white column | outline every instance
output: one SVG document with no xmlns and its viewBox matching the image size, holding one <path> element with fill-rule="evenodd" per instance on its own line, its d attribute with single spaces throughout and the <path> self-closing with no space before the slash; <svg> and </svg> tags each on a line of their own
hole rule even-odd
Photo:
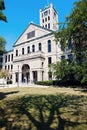
<svg viewBox="0 0 87 130">
<path fill-rule="evenodd" d="M 38 71 L 37 72 L 37 81 L 42 81 L 42 71 L 40 70 Z"/>
<path fill-rule="evenodd" d="M 30 71 L 30 83 L 34 82 L 33 81 L 33 73 L 31 69 Z"/>
</svg>

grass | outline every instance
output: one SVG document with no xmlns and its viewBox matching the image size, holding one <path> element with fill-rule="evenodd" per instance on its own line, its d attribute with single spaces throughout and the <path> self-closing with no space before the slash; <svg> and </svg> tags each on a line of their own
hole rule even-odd
<svg viewBox="0 0 87 130">
<path fill-rule="evenodd" d="M 0 89 L 0 130 L 74 130 L 87 130 L 87 94 L 86 92 L 78 91 L 73 90 L 75 89 L 67 88 L 42 88 L 26 88 L 20 87 L 22 88 L 10 88 Z"/>
</svg>

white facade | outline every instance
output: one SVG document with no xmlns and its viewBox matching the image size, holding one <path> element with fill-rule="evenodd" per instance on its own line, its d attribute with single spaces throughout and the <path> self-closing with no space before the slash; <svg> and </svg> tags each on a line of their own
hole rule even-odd
<svg viewBox="0 0 87 130">
<path fill-rule="evenodd" d="M 26 30 L 25 30 L 15 43 L 13 47 L 13 50 L 8 52 L 4 54 L 3 59 L 3 68 L 8 69 L 11 75 L 10 79 L 11 78 L 13 82 L 13 84 L 17 84 L 20 85 L 25 82 L 30 83 L 31 83 L 34 81 L 42 81 L 51 79 L 54 77 L 52 77 L 48 74 L 49 70 L 49 64 L 54 63 L 55 63 L 61 59 L 61 50 L 60 45 L 55 43 L 55 40 L 53 32 L 49 29 L 47 29 L 41 26 L 35 25 L 37 24 L 30 23 Z M 51 9 L 50 10 L 51 12 Z"/>
</svg>

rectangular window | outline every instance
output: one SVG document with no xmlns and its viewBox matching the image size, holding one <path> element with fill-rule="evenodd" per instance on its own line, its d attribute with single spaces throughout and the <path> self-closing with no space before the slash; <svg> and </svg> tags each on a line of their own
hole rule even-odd
<svg viewBox="0 0 87 130">
<path fill-rule="evenodd" d="M 50 57 L 48 57 L 48 65 L 51 64 L 52 64 L 52 58 Z"/>
<path fill-rule="evenodd" d="M 8 71 L 10 69 L 10 65 L 8 65 Z"/>
<path fill-rule="evenodd" d="M 16 56 L 18 56 L 18 50 L 16 50 Z"/>
<path fill-rule="evenodd" d="M 48 29 L 50 29 L 50 23 L 48 23 Z"/>
<path fill-rule="evenodd" d="M 5 57 L 5 62 L 7 62 L 7 54 Z"/>
<path fill-rule="evenodd" d="M 11 71 L 13 69 L 13 65 L 11 65 Z"/>
<path fill-rule="evenodd" d="M 19 72 L 15 73 L 15 81 L 17 84 L 18 80 L 18 73 Z"/>
<path fill-rule="evenodd" d="M 8 55 L 8 62 L 10 62 L 10 55 Z"/>
<path fill-rule="evenodd" d="M 11 61 L 13 61 L 13 54 L 11 54 Z"/>
<path fill-rule="evenodd" d="M 50 16 L 48 16 L 48 22 L 50 20 Z"/>
<path fill-rule="evenodd" d="M 27 34 L 27 39 L 35 37 L 35 31 L 33 31 L 28 33 Z"/>
<path fill-rule="evenodd" d="M 7 68 L 7 66 L 5 66 L 5 71 Z"/>
</svg>

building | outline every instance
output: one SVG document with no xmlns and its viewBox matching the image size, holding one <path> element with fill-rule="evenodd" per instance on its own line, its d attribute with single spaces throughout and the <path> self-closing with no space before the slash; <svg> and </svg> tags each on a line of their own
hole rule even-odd
<svg viewBox="0 0 87 130">
<path fill-rule="evenodd" d="M 53 76 L 48 74 L 49 70 L 49 64 L 55 63 L 61 59 L 61 49 L 60 44 L 56 44 L 54 36 L 53 32 L 54 33 L 58 28 L 58 24 L 57 26 L 58 20 L 58 16 L 57 12 L 54 8 L 52 4 L 49 5 L 49 6 L 42 10 L 40 10 L 40 26 L 33 23 L 30 23 L 23 33 L 21 34 L 13 46 L 13 50 L 9 51 L 3 55 L 3 68 L 9 70 L 10 76 L 10 78 L 14 84 L 20 85 L 24 83 L 31 83 L 35 81 L 40 81 L 49 80 L 53 78 Z"/>
</svg>

